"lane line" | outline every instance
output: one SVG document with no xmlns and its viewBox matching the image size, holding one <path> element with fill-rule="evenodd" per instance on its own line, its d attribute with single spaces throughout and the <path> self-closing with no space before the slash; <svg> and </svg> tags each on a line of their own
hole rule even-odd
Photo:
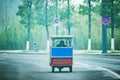
<svg viewBox="0 0 120 80">
<path fill-rule="evenodd" d="M 100 70 L 103 70 L 111 74 L 117 78 L 118 79 L 120 79 L 120 74 L 117 73 L 111 70 L 100 66 L 96 66 L 84 63 L 80 63 L 76 62 L 74 64 L 85 66 L 93 68 L 96 68 Z M 85 68 L 85 67 L 84 66 L 84 68 Z"/>
<path fill-rule="evenodd" d="M 104 70 L 110 73 L 116 77 L 116 78 L 120 79 L 120 75 L 117 73 L 109 69 L 101 67 L 98 67 L 99 69 Z"/>
</svg>

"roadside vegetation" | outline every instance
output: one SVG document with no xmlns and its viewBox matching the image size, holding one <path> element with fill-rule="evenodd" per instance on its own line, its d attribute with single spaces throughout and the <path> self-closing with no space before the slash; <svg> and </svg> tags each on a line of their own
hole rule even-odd
<svg viewBox="0 0 120 80">
<path fill-rule="evenodd" d="M 28 20 L 28 12 L 29 12 L 27 3 L 30 1 L 32 2 L 31 13 L 31 18 L 30 23 L 31 21 L 30 32 L 30 49 L 33 49 L 33 45 L 35 41 L 37 43 L 40 50 L 42 50 L 46 49 L 47 45 L 46 44 L 48 38 L 47 37 L 47 36 L 56 35 L 56 31 L 55 20 L 57 14 L 59 15 L 58 17 L 59 19 L 58 30 L 59 28 L 58 33 L 60 35 L 67 35 L 68 33 L 68 22 L 67 24 L 68 18 L 68 14 L 67 9 L 68 11 L 67 1 L 69 0 L 58 0 L 58 6 L 56 6 L 56 0 L 48 0 L 48 11 L 47 15 L 48 19 L 48 31 L 46 31 L 46 12 L 45 13 L 46 7 L 46 0 L 6 0 L 2 2 L 0 2 L 0 28 L 0 49 L 3 50 L 16 50 L 22 49 L 22 50 L 26 49 L 27 32 Z M 74 48 L 78 50 L 87 50 L 88 40 L 88 5 L 87 0 L 84 0 L 84 2 L 82 4 L 76 5 L 70 2 L 70 17 L 69 26 L 71 31 L 70 32 L 71 35 L 74 35 Z M 102 34 L 101 9 L 102 3 L 100 3 L 100 0 L 91 0 L 91 41 L 92 45 L 91 45 L 93 50 L 101 50 L 102 48 Z M 106 8 L 108 14 L 107 15 L 111 17 L 114 17 L 114 30 L 115 46 L 115 50 L 120 50 L 120 22 L 119 24 L 120 18 L 120 0 L 113 0 L 114 1 L 114 6 L 110 5 L 112 0 L 108 0 L 108 2 L 104 3 L 104 4 L 108 5 L 104 8 Z M 111 27 L 112 23 L 111 23 L 107 26 L 107 41 L 108 49 L 111 49 Z M 112 8 L 114 11 L 114 16 L 111 16 L 111 12 Z M 8 4 L 7 5 L 7 6 L 4 5 Z"/>
</svg>

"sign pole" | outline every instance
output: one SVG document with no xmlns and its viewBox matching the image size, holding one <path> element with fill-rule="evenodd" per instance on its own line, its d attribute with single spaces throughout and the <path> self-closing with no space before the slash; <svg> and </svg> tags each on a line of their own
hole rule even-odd
<svg viewBox="0 0 120 80">
<path fill-rule="evenodd" d="M 107 53 L 107 30 L 105 25 L 103 23 L 102 25 L 102 53 Z"/>
<path fill-rule="evenodd" d="M 59 23 L 58 14 L 58 0 L 56 0 L 56 16 L 55 20 L 56 28 L 56 35 L 58 35 L 58 21 Z"/>
<path fill-rule="evenodd" d="M 102 53 L 107 53 L 107 25 L 111 24 L 110 23 L 110 17 L 108 16 L 103 16 L 102 19 Z"/>
<path fill-rule="evenodd" d="M 56 35 L 58 35 L 58 25 L 59 21 L 58 16 L 57 14 L 55 19 L 56 29 Z"/>
</svg>

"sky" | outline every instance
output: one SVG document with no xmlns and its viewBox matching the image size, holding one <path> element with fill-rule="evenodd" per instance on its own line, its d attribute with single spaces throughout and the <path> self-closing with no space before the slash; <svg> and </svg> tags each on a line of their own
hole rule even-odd
<svg viewBox="0 0 120 80">
<path fill-rule="evenodd" d="M 71 0 L 71 4 L 76 5 L 82 4 L 83 0 Z"/>
</svg>

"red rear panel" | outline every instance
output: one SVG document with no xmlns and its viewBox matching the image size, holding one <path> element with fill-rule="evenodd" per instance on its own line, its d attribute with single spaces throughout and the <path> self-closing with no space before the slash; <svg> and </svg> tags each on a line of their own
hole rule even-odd
<svg viewBox="0 0 120 80">
<path fill-rule="evenodd" d="M 72 66 L 72 58 L 52 58 L 51 61 L 51 66 Z"/>
</svg>

